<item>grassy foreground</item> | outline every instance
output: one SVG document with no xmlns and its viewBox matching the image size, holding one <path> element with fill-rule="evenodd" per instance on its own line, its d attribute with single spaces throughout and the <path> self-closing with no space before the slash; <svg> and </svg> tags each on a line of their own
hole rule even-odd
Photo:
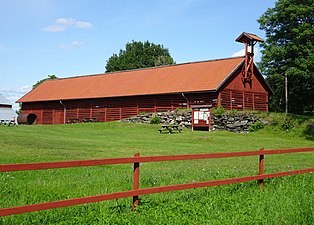
<svg viewBox="0 0 314 225">
<path fill-rule="evenodd" d="M 131 198 L 103 202 L 30 213 L 0 218 L 0 224 L 311 224 L 314 220 L 314 173 L 267 180 L 263 192 L 258 189 L 256 182 L 252 182 L 150 195 L 140 197 L 141 204 L 135 212 L 131 212 Z M 142 155 L 166 155 L 257 150 L 262 147 L 266 149 L 278 149 L 302 147 L 312 147 L 314 142 L 304 138 L 296 132 L 277 132 L 266 128 L 249 134 L 237 134 L 226 132 L 191 132 L 186 129 L 180 134 L 158 134 L 159 125 L 139 125 L 116 123 L 102 123 L 41 126 L 20 126 L 12 127 L 0 126 L 0 164 L 13 163 L 54 161 L 85 159 L 95 159 L 111 157 L 129 157 L 138 152 Z M 107 193 L 132 189 L 132 165 L 111 165 L 92 167 L 4 173 L 0 173 L 0 208 Z M 199 160 L 141 164 L 141 188 L 243 176 L 257 174 L 258 168 L 258 157 Z M 300 153 L 276 156 L 265 156 L 265 173 L 313 167 L 314 153 Z"/>
</svg>

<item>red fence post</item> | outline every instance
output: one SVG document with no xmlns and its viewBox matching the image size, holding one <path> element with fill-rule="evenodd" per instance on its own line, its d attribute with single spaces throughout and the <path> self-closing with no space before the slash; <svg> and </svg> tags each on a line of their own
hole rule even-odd
<svg viewBox="0 0 314 225">
<path fill-rule="evenodd" d="M 134 166 L 133 179 L 133 190 L 135 190 L 139 189 L 139 164 L 140 166 L 139 162 L 134 162 Z M 133 196 L 133 201 L 132 208 L 133 212 L 135 208 L 138 204 L 139 202 L 139 196 L 137 195 L 135 196 Z M 141 154 L 137 153 L 133 156 L 136 157 L 140 157 L 140 155 Z"/>
<path fill-rule="evenodd" d="M 259 175 L 263 175 L 264 173 L 264 148 L 261 148 L 260 151 L 261 155 L 260 153 L 259 160 Z M 263 179 L 259 179 L 259 185 L 260 189 L 263 189 L 263 185 L 264 185 Z"/>
</svg>

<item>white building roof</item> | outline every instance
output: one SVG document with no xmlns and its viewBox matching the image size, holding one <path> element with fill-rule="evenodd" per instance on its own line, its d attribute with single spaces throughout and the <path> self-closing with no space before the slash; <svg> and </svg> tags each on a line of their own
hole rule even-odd
<svg viewBox="0 0 314 225">
<path fill-rule="evenodd" d="M 12 103 L 1 94 L 0 95 L 0 104 L 3 105 L 12 105 Z"/>
</svg>

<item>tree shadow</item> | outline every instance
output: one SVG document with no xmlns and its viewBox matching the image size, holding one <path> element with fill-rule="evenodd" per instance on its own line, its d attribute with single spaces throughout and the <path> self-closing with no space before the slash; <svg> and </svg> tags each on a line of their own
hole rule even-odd
<svg viewBox="0 0 314 225">
<path fill-rule="evenodd" d="M 306 127 L 303 132 L 303 134 L 307 140 L 309 140 L 313 141 L 314 139 L 314 124 L 313 122 L 309 122 L 306 126 Z"/>
</svg>

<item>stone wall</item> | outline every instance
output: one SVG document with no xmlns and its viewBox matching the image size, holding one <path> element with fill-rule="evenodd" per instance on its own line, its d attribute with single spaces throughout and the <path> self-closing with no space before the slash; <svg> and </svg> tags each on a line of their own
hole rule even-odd
<svg viewBox="0 0 314 225">
<path fill-rule="evenodd" d="M 191 116 L 191 111 L 183 111 L 181 112 L 172 111 L 168 112 L 150 113 L 143 114 L 129 118 L 122 120 L 122 122 L 131 123 L 151 123 L 151 119 L 156 116 L 160 118 L 160 123 L 163 124 L 178 124 L 184 127 L 191 127 L 191 120 L 192 114 Z"/>
<path fill-rule="evenodd" d="M 212 122 L 212 130 L 226 130 L 234 132 L 241 132 L 239 133 L 245 132 L 249 132 L 249 126 L 260 120 L 260 117 L 256 114 L 250 113 L 244 112 L 246 113 L 239 112 L 235 114 L 225 114 L 218 116 L 213 115 Z"/>
<path fill-rule="evenodd" d="M 213 115 L 211 123 L 211 130 L 226 130 L 234 132 L 238 132 L 240 133 L 249 131 L 249 126 L 253 124 L 259 120 L 263 125 L 267 124 L 267 121 L 263 120 L 258 114 L 254 114 L 249 112 L 245 112 L 229 113 L 228 112 L 221 115 Z M 129 118 L 122 120 L 122 122 L 129 123 L 151 123 L 151 119 L 154 117 L 160 117 L 160 124 L 178 124 L 183 127 L 191 128 L 191 124 L 192 116 L 191 110 L 180 110 L 178 111 L 165 112 L 153 113 L 149 113 Z"/>
</svg>

